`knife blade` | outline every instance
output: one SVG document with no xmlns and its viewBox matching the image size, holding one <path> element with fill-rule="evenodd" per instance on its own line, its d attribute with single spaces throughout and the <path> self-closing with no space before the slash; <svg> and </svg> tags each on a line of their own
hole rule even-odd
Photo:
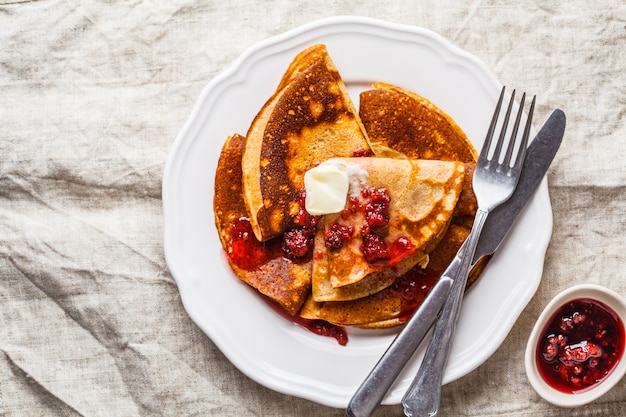
<svg viewBox="0 0 626 417">
<path fill-rule="evenodd" d="M 458 267 L 458 262 L 453 261 L 428 294 L 418 309 L 390 345 L 351 399 L 346 410 L 349 417 L 365 417 L 370 415 L 379 404 L 395 380 L 424 338 L 444 305 L 453 283 L 451 269 Z M 556 108 L 548 118 L 531 143 L 527 151 L 518 185 L 513 195 L 487 218 L 479 241 L 473 263 L 482 257 L 494 253 L 545 175 L 561 143 L 564 134 L 566 118 L 562 110 Z"/>
</svg>

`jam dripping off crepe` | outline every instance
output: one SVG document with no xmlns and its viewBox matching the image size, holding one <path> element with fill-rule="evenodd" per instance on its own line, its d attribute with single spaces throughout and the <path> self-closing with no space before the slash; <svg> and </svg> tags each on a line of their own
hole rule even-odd
<svg viewBox="0 0 626 417">
<path fill-rule="evenodd" d="M 239 278 L 273 300 L 291 315 L 343 325 L 380 328 L 401 324 L 420 303 L 428 289 L 451 260 L 469 231 L 475 211 L 475 200 L 470 186 L 476 152 L 460 128 L 436 106 L 418 95 L 388 84 L 375 84 L 374 89 L 361 93 L 359 113 L 352 103 L 341 78 L 323 45 L 315 45 L 297 55 L 283 76 L 276 90 L 256 116 L 245 137 L 236 134 L 228 138 L 221 152 L 215 180 L 214 208 L 218 232 L 232 269 Z M 378 229 L 386 245 L 404 239 L 402 254 L 381 260 L 364 259 L 362 238 L 357 231 L 353 243 L 340 250 L 327 250 L 324 236 L 341 214 L 316 217 L 304 215 L 303 178 L 305 171 L 331 158 L 357 161 L 368 171 L 368 187 L 385 190 L 389 195 L 389 224 Z M 301 230 L 309 249 L 296 257 L 284 250 L 286 234 Z M 475 280 L 483 267 L 478 265 L 472 272 L 470 283 Z M 420 215 L 409 214 L 410 210 L 418 210 Z M 405 170 L 401 176 L 390 173 Z"/>
</svg>

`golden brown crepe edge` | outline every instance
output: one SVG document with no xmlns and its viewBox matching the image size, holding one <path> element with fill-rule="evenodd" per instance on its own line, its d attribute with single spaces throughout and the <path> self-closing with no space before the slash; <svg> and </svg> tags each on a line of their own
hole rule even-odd
<svg viewBox="0 0 626 417">
<path fill-rule="evenodd" d="M 228 137 L 224 143 L 219 157 L 214 184 L 214 195 L 213 206 L 217 231 L 223 249 L 227 254 L 227 259 L 230 266 L 237 278 L 249 285 L 284 309 L 289 314 L 296 315 L 309 295 L 311 286 L 311 278 L 310 274 L 311 262 L 295 262 L 282 256 L 268 259 L 252 271 L 241 267 L 234 262 L 230 255 L 233 226 L 239 219 L 249 218 L 243 201 L 241 181 L 233 181 L 233 178 L 241 178 L 241 160 L 246 138 L 237 134 Z M 278 244 L 278 242 L 262 243 L 255 240 L 259 247 L 265 247 Z M 249 239 L 256 239 L 252 235 Z"/>
</svg>

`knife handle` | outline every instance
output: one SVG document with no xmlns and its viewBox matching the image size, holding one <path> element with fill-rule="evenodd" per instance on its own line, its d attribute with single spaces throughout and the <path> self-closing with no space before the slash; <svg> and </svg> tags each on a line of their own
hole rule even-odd
<svg viewBox="0 0 626 417">
<path fill-rule="evenodd" d="M 429 292 L 417 311 L 413 315 L 404 328 L 398 334 L 367 377 L 355 393 L 347 407 L 347 414 L 351 417 L 368 417 L 380 403 L 387 392 L 417 348 L 426 335 L 441 310 L 450 292 L 453 281 L 448 277 L 442 276 Z"/>
<path fill-rule="evenodd" d="M 416 416 L 435 416 L 438 411 L 443 377 L 450 350 L 455 332 L 463 296 L 477 243 L 482 228 L 487 217 L 487 212 L 478 210 L 472 231 L 457 253 L 455 261 L 461 259 L 452 273 L 453 279 L 453 286 L 434 328 L 432 337 L 427 347 L 426 352 L 419 369 L 414 379 L 402 399 L 402 403 L 405 415 L 409 417 Z"/>
</svg>

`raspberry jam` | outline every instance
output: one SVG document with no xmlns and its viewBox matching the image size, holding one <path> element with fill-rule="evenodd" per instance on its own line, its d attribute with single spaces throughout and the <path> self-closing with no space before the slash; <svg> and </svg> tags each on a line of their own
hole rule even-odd
<svg viewBox="0 0 626 417">
<path fill-rule="evenodd" d="M 299 227 L 288 231 L 283 234 L 283 240 L 282 249 L 288 258 L 303 258 L 308 256 L 312 253 L 313 245 L 313 241 L 315 233 L 315 229 L 304 227 Z"/>
<path fill-rule="evenodd" d="M 373 156 L 373 153 L 369 150 L 367 150 L 362 148 L 358 148 L 358 149 L 354 151 L 352 156 L 355 157 L 369 157 Z"/>
<path fill-rule="evenodd" d="M 540 337 L 536 351 L 536 360 L 540 376 L 556 390 L 566 393 L 575 393 L 584 391 L 601 382 L 613 369 L 619 361 L 624 349 L 625 337 L 624 325 L 616 314 L 607 305 L 595 300 L 583 298 L 571 301 L 560 307 L 547 324 Z"/>
<path fill-rule="evenodd" d="M 325 234 L 325 246 L 331 250 L 338 250 L 355 236 L 360 234 L 362 241 L 361 250 L 365 259 L 369 263 L 381 263 L 387 265 L 394 265 L 413 253 L 416 249 L 410 239 L 404 236 L 396 237 L 393 241 L 388 234 L 390 196 L 386 188 L 367 187 L 362 189 L 359 196 L 350 196 L 347 206 L 341 213 L 341 219 L 330 225 Z"/>
<path fill-rule="evenodd" d="M 292 259 L 310 258 L 313 249 L 313 245 L 317 224 L 319 220 L 319 216 L 311 216 L 305 209 L 305 202 L 306 194 L 303 190 L 300 194 L 300 199 L 299 203 L 300 208 L 295 218 L 296 227 L 283 233 L 283 240 L 282 249 L 286 256 Z"/>
<path fill-rule="evenodd" d="M 269 306 L 281 316 L 295 324 L 315 334 L 322 336 L 334 338 L 340 346 L 346 346 L 348 342 L 348 335 L 345 328 L 337 325 L 332 324 L 323 320 L 307 319 L 301 317 L 297 315 L 296 316 L 292 316 L 267 297 L 263 297 L 263 298 Z"/>
<path fill-rule="evenodd" d="M 423 269 L 419 266 L 416 266 L 397 280 L 389 287 L 383 291 L 391 294 L 401 300 L 400 313 L 398 317 L 401 322 L 405 322 L 409 320 L 415 311 L 423 301 L 428 293 L 438 280 L 441 274 L 429 269 Z"/>
<path fill-rule="evenodd" d="M 271 260 L 284 255 L 279 240 L 268 241 L 264 244 L 258 241 L 253 232 L 249 219 L 244 216 L 234 221 L 231 227 L 231 234 L 227 252 L 229 259 L 240 268 L 249 271 L 253 271 L 258 269 Z"/>
<path fill-rule="evenodd" d="M 306 261 L 306 256 L 310 255 L 313 234 L 316 222 L 315 218 L 308 218 L 305 225 L 294 229 L 282 239 L 273 239 L 263 243 L 259 242 L 254 235 L 249 219 L 242 216 L 231 224 L 231 235 L 227 254 L 231 261 L 240 268 L 249 271 L 257 270 L 267 263 L 277 258 L 286 257 L 296 261 L 301 260 Z M 312 320 L 290 315 L 270 299 L 263 296 L 269 305 L 282 316 L 288 320 L 316 334 L 336 339 L 340 345 L 345 346 L 349 340 L 345 329 L 322 320 Z"/>
</svg>

